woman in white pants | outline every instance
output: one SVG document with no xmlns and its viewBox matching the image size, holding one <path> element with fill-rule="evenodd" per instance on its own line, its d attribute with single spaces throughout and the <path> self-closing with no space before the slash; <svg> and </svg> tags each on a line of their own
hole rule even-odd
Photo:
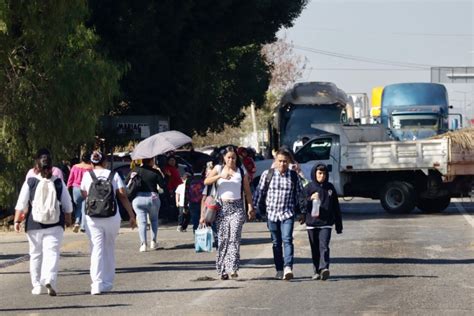
<svg viewBox="0 0 474 316">
<path fill-rule="evenodd" d="M 15 209 L 15 213 L 14 228 L 16 232 L 20 232 L 21 219 L 26 213 L 25 231 L 27 235 L 29 244 L 30 266 L 30 275 L 33 288 L 31 292 L 34 296 L 42 293 L 42 286 L 46 287 L 47 291 L 50 296 L 56 296 L 57 287 L 56 284 L 59 265 L 60 247 L 63 239 L 64 229 L 64 225 L 71 226 L 71 214 L 73 209 L 71 199 L 67 190 L 66 186 L 62 180 L 52 175 L 52 161 L 49 151 L 45 151 L 37 155 L 36 166 L 40 173 L 34 177 L 30 177 L 23 183 Z M 54 184 L 55 190 L 62 207 L 60 213 L 58 223 L 44 224 L 37 222 L 33 219 L 31 208 L 38 184 L 42 178 L 50 179 Z"/>
<path fill-rule="evenodd" d="M 115 241 L 119 231 L 121 218 L 118 209 L 114 216 L 101 218 L 87 215 L 87 205 L 86 207 L 85 226 L 86 232 L 90 240 L 91 252 L 90 274 L 92 282 L 91 287 L 91 294 L 96 295 L 112 290 L 115 274 Z M 136 225 L 135 216 L 126 194 L 125 188 L 123 182 L 118 174 L 114 174 L 112 182 L 116 198 L 118 197 L 129 214 L 130 218 L 130 225 L 133 229 Z M 93 172 L 98 179 L 107 179 L 111 171 L 103 167 L 104 160 L 102 155 L 99 151 L 94 151 L 90 159 L 93 165 Z M 90 187 L 93 181 L 90 173 L 85 173 L 81 183 L 81 192 L 86 199 Z"/>
</svg>

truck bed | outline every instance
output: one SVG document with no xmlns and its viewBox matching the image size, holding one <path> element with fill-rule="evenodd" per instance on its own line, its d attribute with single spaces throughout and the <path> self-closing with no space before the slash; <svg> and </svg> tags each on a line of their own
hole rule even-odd
<svg viewBox="0 0 474 316">
<path fill-rule="evenodd" d="M 452 143 L 449 138 L 441 138 L 427 140 L 378 142 L 352 143 L 341 146 L 341 160 L 340 167 L 342 172 L 381 171 L 422 170 L 437 169 L 443 176 L 466 175 L 474 175 L 474 149 L 467 149 Z"/>
</svg>

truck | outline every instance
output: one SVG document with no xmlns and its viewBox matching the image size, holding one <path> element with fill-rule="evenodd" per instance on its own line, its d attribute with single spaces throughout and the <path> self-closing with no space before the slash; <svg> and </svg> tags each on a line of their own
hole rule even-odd
<svg viewBox="0 0 474 316">
<path fill-rule="evenodd" d="M 295 150 L 303 144 L 303 139 L 309 139 L 321 133 L 316 125 L 322 123 L 348 123 L 353 121 L 354 113 L 353 108 L 348 101 L 349 98 L 345 92 L 333 83 L 329 82 L 302 82 L 296 84 L 284 94 L 273 114 L 273 120 L 269 122 L 270 148 L 275 149 L 285 146 L 290 149 Z"/>
<path fill-rule="evenodd" d="M 371 121 L 373 124 L 378 123 L 380 123 L 381 107 L 381 103 L 383 90 L 383 86 L 377 86 L 372 89 L 371 100 L 371 108 L 370 113 Z"/>
<path fill-rule="evenodd" d="M 327 124 L 319 127 L 326 132 L 308 141 L 300 150 L 295 153 L 295 159 L 299 164 L 306 178 L 311 180 L 310 169 L 317 163 L 325 163 L 329 169 L 329 179 L 334 185 L 340 197 L 360 197 L 376 199 L 380 200 L 382 206 L 388 213 L 409 213 L 416 207 L 425 212 L 439 212 L 447 208 L 452 197 L 470 196 L 474 178 L 474 148 L 469 144 L 474 144 L 474 131 L 465 134 L 470 140 L 467 145 L 457 142 L 454 137 L 442 136 L 437 139 L 421 139 L 409 141 L 372 141 L 368 139 L 362 139 L 354 133 L 354 127 L 349 127 L 338 124 Z M 375 135 L 373 139 L 379 137 Z"/>
<path fill-rule="evenodd" d="M 449 128 L 448 111 L 449 107 L 447 90 L 443 84 L 418 82 L 416 83 L 400 83 L 387 85 L 383 89 L 381 101 L 381 114 L 380 121 L 386 128 L 391 138 L 395 140 L 412 140 L 429 138 L 434 135 L 446 133 Z"/>
</svg>

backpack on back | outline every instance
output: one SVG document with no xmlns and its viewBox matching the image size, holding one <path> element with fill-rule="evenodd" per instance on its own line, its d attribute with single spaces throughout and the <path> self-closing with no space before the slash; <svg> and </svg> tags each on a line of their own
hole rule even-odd
<svg viewBox="0 0 474 316">
<path fill-rule="evenodd" d="M 204 184 L 203 181 L 200 176 L 194 176 L 194 177 L 190 179 L 185 183 L 188 187 L 186 191 L 188 201 L 194 203 L 200 203 L 203 197 Z M 189 181 L 189 186 L 188 184 Z"/>
<path fill-rule="evenodd" d="M 116 215 L 116 206 L 114 189 L 112 181 L 115 173 L 111 171 L 107 179 L 98 179 L 92 169 L 89 173 L 92 179 L 92 182 L 89 189 L 88 194 L 86 201 L 86 214 L 91 217 L 110 217 Z"/>
<path fill-rule="evenodd" d="M 54 178 L 52 179 L 41 178 L 37 184 L 32 202 L 32 217 L 34 221 L 43 224 L 57 224 L 60 220 L 60 214 L 61 210 L 59 200 L 59 198 L 54 181 Z"/>
</svg>

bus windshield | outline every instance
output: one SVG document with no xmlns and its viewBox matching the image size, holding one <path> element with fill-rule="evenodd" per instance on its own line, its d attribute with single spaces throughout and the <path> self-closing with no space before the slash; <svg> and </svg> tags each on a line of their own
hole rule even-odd
<svg viewBox="0 0 474 316">
<path fill-rule="evenodd" d="M 282 144 L 292 148 L 295 141 L 297 141 L 304 136 L 316 135 L 317 131 L 312 126 L 313 124 L 332 123 L 340 123 L 341 121 L 342 108 L 334 105 L 319 105 L 315 106 L 309 105 L 297 105 L 282 111 L 281 124 L 281 138 Z"/>
</svg>

